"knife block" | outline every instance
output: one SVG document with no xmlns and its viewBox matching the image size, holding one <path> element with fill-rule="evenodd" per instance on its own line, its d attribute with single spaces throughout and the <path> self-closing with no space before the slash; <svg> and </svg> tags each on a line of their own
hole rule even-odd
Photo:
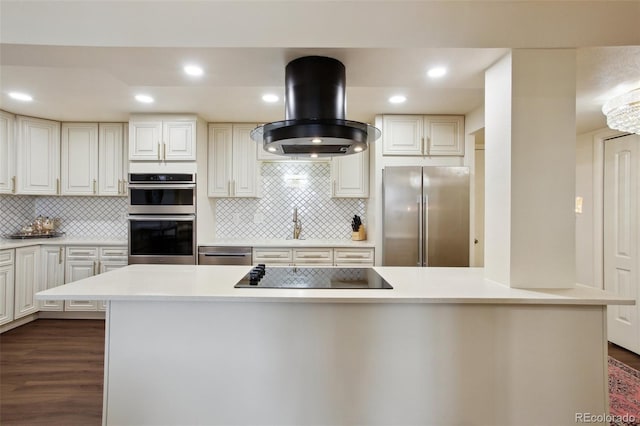
<svg viewBox="0 0 640 426">
<path fill-rule="evenodd" d="M 361 224 L 357 232 L 352 232 L 352 240 L 355 241 L 359 241 L 366 240 L 366 233 L 365 228 L 363 224 Z"/>
</svg>

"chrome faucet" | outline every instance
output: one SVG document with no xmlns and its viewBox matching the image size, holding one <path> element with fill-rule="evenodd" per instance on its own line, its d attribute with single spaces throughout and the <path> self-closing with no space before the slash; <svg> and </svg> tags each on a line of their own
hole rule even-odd
<svg viewBox="0 0 640 426">
<path fill-rule="evenodd" d="M 302 229 L 301 220 L 298 219 L 298 210 L 296 206 L 293 211 L 293 221 L 294 225 L 293 230 L 293 239 L 299 239 L 300 235 Z"/>
</svg>

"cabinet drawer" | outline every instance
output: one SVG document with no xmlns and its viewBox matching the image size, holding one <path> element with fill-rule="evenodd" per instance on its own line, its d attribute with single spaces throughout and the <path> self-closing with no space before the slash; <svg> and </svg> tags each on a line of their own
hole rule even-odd
<svg viewBox="0 0 640 426">
<path fill-rule="evenodd" d="M 253 264 L 262 263 L 290 263 L 292 260 L 292 250 L 284 248 L 253 248 Z"/>
<path fill-rule="evenodd" d="M 304 249 L 293 249 L 293 259 L 294 263 L 298 265 L 305 264 L 333 264 L 333 249 L 329 248 L 308 248 Z"/>
<path fill-rule="evenodd" d="M 67 258 L 86 258 L 91 257 L 95 258 L 98 257 L 98 247 L 67 247 Z"/>
<path fill-rule="evenodd" d="M 14 262 L 14 252 L 13 248 L 8 250 L 4 250 L 0 251 L 0 265 L 11 264 Z"/>
<path fill-rule="evenodd" d="M 361 263 L 373 265 L 374 259 L 374 248 L 359 249 L 339 248 L 335 248 L 335 259 L 336 265 L 341 264 L 361 264 Z"/>
<path fill-rule="evenodd" d="M 115 257 L 120 258 L 129 256 L 128 255 L 128 249 L 125 247 L 101 247 L 100 250 L 100 256 L 101 258 L 110 257 Z"/>
</svg>

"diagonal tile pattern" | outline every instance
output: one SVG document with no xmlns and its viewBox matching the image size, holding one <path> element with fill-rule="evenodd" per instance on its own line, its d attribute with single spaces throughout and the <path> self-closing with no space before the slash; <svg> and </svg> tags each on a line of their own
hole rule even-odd
<svg viewBox="0 0 640 426">
<path fill-rule="evenodd" d="M 330 196 L 330 164 L 326 162 L 264 162 L 261 169 L 263 198 L 254 199 L 219 199 L 216 203 L 216 237 L 221 238 L 287 238 L 291 236 L 293 228 L 292 217 L 293 208 L 298 207 L 298 216 L 302 223 L 301 238 L 351 239 L 351 220 L 355 214 L 360 216 L 365 224 L 366 199 L 335 199 Z"/>
</svg>

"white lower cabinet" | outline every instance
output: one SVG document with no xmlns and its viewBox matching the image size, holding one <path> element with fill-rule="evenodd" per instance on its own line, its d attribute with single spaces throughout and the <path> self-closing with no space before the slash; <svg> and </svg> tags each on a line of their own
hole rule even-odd
<svg viewBox="0 0 640 426">
<path fill-rule="evenodd" d="M 41 250 L 42 262 L 42 283 L 39 289 L 44 290 L 56 287 L 64 284 L 64 274 L 65 270 L 64 253 L 64 246 L 43 246 Z M 64 302 L 60 300 L 41 300 L 39 303 L 39 310 L 44 311 L 63 311 L 64 307 Z"/>
<path fill-rule="evenodd" d="M 360 266 L 374 266 L 374 248 L 336 248 L 334 251 L 334 261 L 335 266 L 357 267 Z"/>
<path fill-rule="evenodd" d="M 14 288 L 15 284 L 14 273 L 14 250 L 12 249 L 0 251 L 0 325 L 8 323 L 13 320 L 14 304 Z"/>
<path fill-rule="evenodd" d="M 40 290 L 38 286 L 41 278 L 40 265 L 40 246 L 31 246 L 29 247 L 23 247 L 15 249 L 15 290 L 14 319 L 18 319 L 38 311 L 38 304 L 35 298 L 35 293 Z"/>
<path fill-rule="evenodd" d="M 282 266 L 305 266 L 309 265 L 320 266 L 368 267 L 374 265 L 374 248 L 319 248 L 315 247 L 295 248 L 275 248 L 257 247 L 253 249 L 253 264 L 277 265 Z"/>
<path fill-rule="evenodd" d="M 333 248 L 303 248 L 297 249 L 296 247 L 293 251 L 293 265 L 296 266 L 308 265 L 327 266 L 333 265 Z"/>
<path fill-rule="evenodd" d="M 72 282 L 128 265 L 127 264 L 127 251 L 126 247 L 67 247 L 67 259 L 65 271 L 66 283 Z M 91 301 L 65 301 L 65 311 L 97 311 L 104 310 L 106 306 L 105 302 Z"/>
</svg>

